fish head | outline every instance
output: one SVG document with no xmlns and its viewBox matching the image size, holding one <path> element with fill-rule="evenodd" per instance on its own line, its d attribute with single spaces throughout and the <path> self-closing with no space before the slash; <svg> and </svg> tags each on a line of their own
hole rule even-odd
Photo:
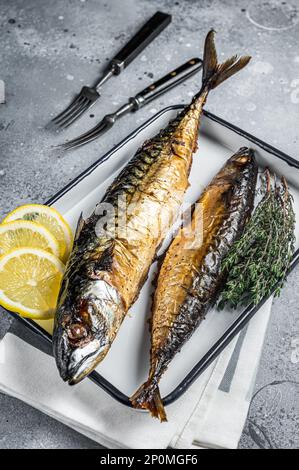
<svg viewBox="0 0 299 470">
<path fill-rule="evenodd" d="M 254 161 L 254 152 L 252 149 L 245 147 L 241 147 L 228 161 L 228 166 L 231 162 L 232 165 L 236 165 L 240 167 L 244 167 L 245 166 L 249 163 L 253 161 Z"/>
<path fill-rule="evenodd" d="M 234 185 L 235 183 L 244 172 L 250 172 L 252 167 L 256 166 L 254 151 L 251 149 L 246 147 L 242 147 L 232 156 L 228 160 L 222 168 L 217 174 L 214 179 L 214 181 L 216 184 L 221 186 L 225 184 Z"/>
<path fill-rule="evenodd" d="M 63 302 L 59 303 L 53 336 L 53 342 L 54 354 L 61 377 L 71 385 L 78 383 L 90 373 L 101 361 L 107 353 L 110 347 L 115 329 L 115 319 L 118 318 L 116 313 L 122 306 L 118 293 L 110 284 L 103 280 L 94 280 L 89 282 L 85 286 L 80 288 L 80 293 L 72 297 L 66 295 Z"/>
</svg>

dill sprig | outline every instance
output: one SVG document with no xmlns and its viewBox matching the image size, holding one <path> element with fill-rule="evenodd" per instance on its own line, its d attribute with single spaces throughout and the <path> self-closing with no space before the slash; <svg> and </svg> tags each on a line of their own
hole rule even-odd
<svg viewBox="0 0 299 470">
<path fill-rule="evenodd" d="M 258 304 L 264 296 L 269 296 L 274 288 L 274 295 L 279 295 L 295 248 L 295 216 L 293 208 L 293 200 L 284 177 L 278 183 L 275 176 L 271 176 L 269 170 L 265 170 L 261 189 L 262 197 L 246 227 L 240 239 L 235 243 L 223 262 L 222 268 L 228 275 L 218 307 L 223 309 L 224 305 L 234 308 L 240 305 Z"/>
</svg>

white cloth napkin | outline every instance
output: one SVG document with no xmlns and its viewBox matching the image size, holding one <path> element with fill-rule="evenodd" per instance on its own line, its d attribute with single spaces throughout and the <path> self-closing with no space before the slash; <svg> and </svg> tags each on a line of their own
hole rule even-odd
<svg viewBox="0 0 299 470">
<path fill-rule="evenodd" d="M 167 408 L 168 422 L 161 424 L 145 413 L 132 410 L 118 403 L 90 381 L 86 380 L 74 387 L 70 387 L 62 382 L 58 375 L 53 359 L 8 332 L 0 344 L 0 390 L 23 401 L 107 447 L 111 449 L 122 448 L 161 449 L 170 446 L 174 448 L 236 448 L 245 422 L 271 308 L 271 300 L 269 300 L 242 331 L 189 389 L 185 395 Z"/>
</svg>

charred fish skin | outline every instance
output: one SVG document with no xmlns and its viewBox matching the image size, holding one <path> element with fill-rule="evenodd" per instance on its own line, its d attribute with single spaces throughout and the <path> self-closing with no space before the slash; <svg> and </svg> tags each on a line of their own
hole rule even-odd
<svg viewBox="0 0 299 470">
<path fill-rule="evenodd" d="M 245 66 L 251 58 L 245 57 L 238 59 L 234 57 L 221 65 L 217 64 L 213 38 L 214 33 L 209 31 L 205 44 L 202 88 L 190 103 L 164 130 L 144 144 L 111 185 L 100 204 L 89 218 L 85 221 L 81 218 L 78 224 L 73 250 L 67 266 L 58 301 L 53 336 L 53 351 L 61 377 L 70 384 L 77 383 L 90 373 L 105 357 L 129 308 L 138 296 L 161 242 L 177 216 L 187 187 L 193 152 L 196 149 L 201 112 L 210 90 Z M 118 203 L 120 199 L 130 208 L 125 231 L 99 230 L 99 226 L 113 226 L 116 221 L 117 229 L 123 212 Z M 113 210 L 107 215 L 101 212 L 102 204 L 108 204 Z"/>
<path fill-rule="evenodd" d="M 118 201 L 123 201 L 124 205 L 133 208 L 127 219 L 126 233 L 110 233 L 108 229 L 103 235 L 96 229 L 103 218 L 109 226 L 109 219 L 96 208 L 92 215 L 85 221 L 81 218 L 78 224 L 73 250 L 67 266 L 60 293 L 56 315 L 53 339 L 53 350 L 61 377 L 71 384 L 77 383 L 90 373 L 106 355 L 128 310 L 138 295 L 166 231 L 177 216 L 185 192 L 188 186 L 188 177 L 192 161 L 192 155 L 197 142 L 199 122 L 205 95 L 193 102 L 156 136 L 144 144 L 111 185 L 100 204 L 108 204 L 113 208 L 111 218 L 118 230 L 118 219 L 122 216 Z"/>
<path fill-rule="evenodd" d="M 210 307 L 212 307 L 225 280 L 221 267 L 222 260 L 228 252 L 233 243 L 242 233 L 246 223 L 252 211 L 257 174 L 257 168 L 254 157 L 251 151 L 247 149 L 240 149 L 240 151 L 232 157 L 222 171 L 216 177 L 208 187 L 199 201 L 202 205 L 205 212 L 204 202 L 209 191 L 227 188 L 221 195 L 224 210 L 217 217 L 212 226 L 207 222 L 207 227 L 203 226 L 203 244 L 200 250 L 184 249 L 185 242 L 182 235 L 178 233 L 178 238 L 182 242 L 173 245 L 173 251 L 170 247 L 165 263 L 165 270 L 161 269 L 162 277 L 171 266 L 171 261 L 176 254 L 180 260 L 191 259 L 190 267 L 194 268 L 194 261 L 200 263 L 184 279 L 183 289 L 185 297 L 176 316 L 174 328 L 169 331 L 169 336 L 164 343 L 160 341 L 157 325 L 153 327 L 154 344 L 160 344 L 157 352 L 158 362 L 169 363 L 177 349 L 178 345 L 182 345 L 182 340 L 187 341 L 194 330 L 205 316 Z M 175 279 L 179 267 L 177 263 L 172 270 Z M 239 164 L 244 162 L 243 172 L 239 173 Z"/>
<path fill-rule="evenodd" d="M 183 227 L 178 233 L 169 248 L 160 269 L 152 309 L 152 330 L 151 367 L 148 381 L 136 393 L 131 399 L 134 406 L 147 409 L 162 421 L 166 421 L 166 414 L 161 401 L 158 384 L 162 375 L 175 355 L 191 336 L 215 302 L 225 280 L 221 267 L 222 261 L 235 241 L 241 234 L 252 211 L 257 174 L 257 165 L 252 151 L 246 148 L 241 148 L 236 154 L 231 157 L 205 190 L 199 200 L 201 211 L 193 213 L 191 224 L 196 227 L 196 218 L 202 218 L 203 239 L 200 246 L 192 248 L 192 240 L 185 237 Z"/>
</svg>

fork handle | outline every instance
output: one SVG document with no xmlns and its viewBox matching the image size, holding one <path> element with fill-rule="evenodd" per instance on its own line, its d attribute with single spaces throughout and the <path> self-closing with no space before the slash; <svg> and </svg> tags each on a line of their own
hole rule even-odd
<svg viewBox="0 0 299 470">
<path fill-rule="evenodd" d="M 146 88 L 134 97 L 129 100 L 134 103 L 134 109 L 137 110 L 142 106 L 148 103 L 162 94 L 168 91 L 188 78 L 197 72 L 202 68 L 202 60 L 198 58 L 193 58 L 176 69 L 166 75 Z"/>
<path fill-rule="evenodd" d="M 117 75 L 137 57 L 137 55 L 141 53 L 168 25 L 171 21 L 171 15 L 159 11 L 154 14 L 136 34 L 118 53 L 110 62 L 110 66 L 113 74 Z"/>
</svg>

